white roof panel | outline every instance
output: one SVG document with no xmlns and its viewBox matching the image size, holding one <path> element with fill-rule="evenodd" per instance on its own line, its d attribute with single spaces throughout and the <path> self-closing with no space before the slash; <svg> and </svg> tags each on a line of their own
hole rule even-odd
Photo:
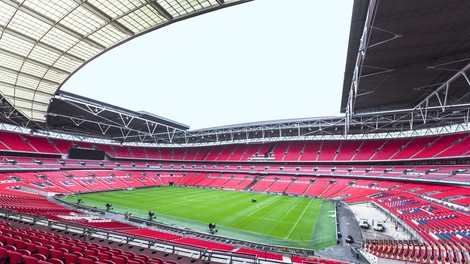
<svg viewBox="0 0 470 264">
<path fill-rule="evenodd" d="M 123 41 L 154 29 L 174 20 L 185 19 L 209 9 L 215 9 L 249 1 L 249 0 L 91 0 L 84 1 L 70 0 L 27 0 L 23 1 L 13 0 L 0 0 L 0 95 L 26 117 L 34 121 L 45 122 L 45 115 L 50 99 L 56 92 L 64 81 L 83 64 L 105 51 L 118 45 Z"/>
</svg>

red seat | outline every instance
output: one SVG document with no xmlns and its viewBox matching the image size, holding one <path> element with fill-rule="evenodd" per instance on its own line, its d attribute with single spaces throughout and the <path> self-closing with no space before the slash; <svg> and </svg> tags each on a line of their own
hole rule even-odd
<svg viewBox="0 0 470 264">
<path fill-rule="evenodd" d="M 34 257 L 30 256 L 23 256 L 23 258 L 24 264 L 36 264 L 40 261 Z"/>
<path fill-rule="evenodd" d="M 41 260 L 45 261 L 47 259 L 45 255 L 38 253 L 34 253 L 36 254 L 32 254 L 31 256 L 39 260 Z"/>
<path fill-rule="evenodd" d="M 25 243 L 25 248 L 32 253 L 36 253 L 37 251 L 36 245 L 35 245 L 32 243 Z"/>
<path fill-rule="evenodd" d="M 4 263 L 6 260 L 8 256 L 8 252 L 4 247 L 0 247 L 0 263 Z"/>
<path fill-rule="evenodd" d="M 79 257 L 79 260 L 80 264 L 94 264 L 95 262 L 95 260 L 85 257 Z"/>
<path fill-rule="evenodd" d="M 9 251 L 16 251 L 17 250 L 15 246 L 11 245 L 7 245 L 3 247 Z"/>
<path fill-rule="evenodd" d="M 22 249 L 26 247 L 25 242 L 25 241 L 19 239 L 15 239 L 15 245 L 18 249 Z"/>
<path fill-rule="evenodd" d="M 50 249 L 50 258 L 62 259 L 63 257 L 64 252 L 62 250 L 54 249 Z"/>
<path fill-rule="evenodd" d="M 46 255 L 50 254 L 49 253 L 49 249 L 46 247 L 37 245 L 36 248 L 37 253 L 47 256 Z"/>
<path fill-rule="evenodd" d="M 75 255 L 77 254 L 68 253 L 64 253 L 64 263 L 67 264 L 76 264 L 79 260 L 79 256 Z"/>
<path fill-rule="evenodd" d="M 98 257 L 100 261 L 109 260 L 111 259 L 112 254 L 108 252 L 100 252 L 97 254 L 97 258 Z"/>
<path fill-rule="evenodd" d="M 125 257 L 119 256 L 114 256 L 110 259 L 116 264 L 125 264 L 127 263 L 127 259 Z"/>
<path fill-rule="evenodd" d="M 63 264 L 65 263 L 61 260 L 56 258 L 51 258 L 47 261 L 50 263 L 55 264 Z"/>
<path fill-rule="evenodd" d="M 18 252 L 24 256 L 31 256 L 31 252 L 26 249 L 18 249 L 17 252 Z"/>
<path fill-rule="evenodd" d="M 70 252 L 78 252 L 83 254 L 84 251 L 82 247 L 76 246 L 72 246 L 70 250 L 72 251 Z"/>
<path fill-rule="evenodd" d="M 132 252 L 124 252 L 122 255 L 127 257 L 128 260 L 132 260 L 135 256 L 136 254 Z"/>
<path fill-rule="evenodd" d="M 97 256 L 97 252 L 94 250 L 89 249 L 85 249 L 83 253 L 84 253 L 84 256 Z"/>
<path fill-rule="evenodd" d="M 23 262 L 23 255 L 21 253 L 14 251 L 8 251 L 8 255 L 9 261 L 10 264 L 18 264 Z"/>
<path fill-rule="evenodd" d="M 146 262 L 150 259 L 149 258 L 147 255 L 139 254 L 135 257 L 142 259 Z"/>
<path fill-rule="evenodd" d="M 146 263 L 141 260 L 129 260 L 128 259 L 127 264 L 144 264 Z"/>
<path fill-rule="evenodd" d="M 152 258 L 147 261 L 153 263 L 158 264 L 163 264 L 164 262 L 162 259 L 158 258 Z"/>
</svg>

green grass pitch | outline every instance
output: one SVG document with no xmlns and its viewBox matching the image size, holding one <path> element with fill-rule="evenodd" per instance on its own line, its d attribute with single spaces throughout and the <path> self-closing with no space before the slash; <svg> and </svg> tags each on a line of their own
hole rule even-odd
<svg viewBox="0 0 470 264">
<path fill-rule="evenodd" d="M 105 204 L 110 202 L 113 206 L 113 210 L 122 213 L 126 212 L 148 219 L 148 211 L 154 211 L 156 216 L 154 221 L 167 223 L 189 228 L 204 232 L 208 231 L 208 223 L 214 222 L 217 226 L 218 235 L 233 238 L 284 246 L 319 249 L 336 244 L 336 223 L 334 215 L 334 203 L 325 200 L 244 192 L 182 187 L 160 187 L 156 188 L 150 188 L 75 195 L 63 198 L 66 202 L 75 203 L 80 197 L 85 205 L 105 209 Z M 253 203 L 250 199 L 255 199 L 258 201 Z"/>
</svg>

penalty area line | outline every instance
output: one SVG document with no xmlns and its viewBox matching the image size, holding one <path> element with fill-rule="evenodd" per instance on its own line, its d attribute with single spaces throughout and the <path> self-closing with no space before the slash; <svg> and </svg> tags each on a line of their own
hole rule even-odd
<svg viewBox="0 0 470 264">
<path fill-rule="evenodd" d="M 308 205 L 309 206 L 306 206 L 301 215 L 298 219 L 294 225 L 291 229 L 287 236 L 285 237 L 284 238 L 284 239 L 288 239 L 288 238 L 291 234 L 300 221 L 303 217 L 307 210 L 310 206 L 313 201 L 313 199 L 311 199 Z"/>
</svg>

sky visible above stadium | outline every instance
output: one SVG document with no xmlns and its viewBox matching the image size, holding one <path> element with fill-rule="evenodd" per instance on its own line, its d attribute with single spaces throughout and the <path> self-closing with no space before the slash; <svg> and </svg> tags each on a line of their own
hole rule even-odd
<svg viewBox="0 0 470 264">
<path fill-rule="evenodd" d="M 193 129 L 260 121 L 338 115 L 340 111 L 340 103 L 353 1 L 324 1 L 302 0 L 258 0 L 210 13 L 173 24 L 130 41 L 108 52 L 86 65 L 66 82 L 62 90 L 74 93 L 136 111 L 145 111 L 189 125 Z"/>
</svg>

